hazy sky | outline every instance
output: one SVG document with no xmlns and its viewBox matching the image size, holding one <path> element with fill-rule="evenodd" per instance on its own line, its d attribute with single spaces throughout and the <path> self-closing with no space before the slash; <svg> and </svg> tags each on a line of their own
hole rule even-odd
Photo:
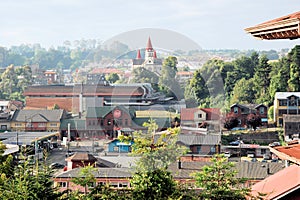
<svg viewBox="0 0 300 200">
<path fill-rule="evenodd" d="M 10 47 L 14 45 L 40 43 L 44 47 L 62 45 L 65 40 L 72 41 L 82 39 L 97 39 L 104 41 L 124 32 L 145 28 L 152 28 L 165 29 L 177 32 L 191 39 L 204 49 L 250 49 L 261 50 L 291 48 L 295 45 L 300 43 L 299 39 L 295 40 L 265 41 L 257 40 L 245 32 L 244 28 L 249 27 L 279 17 L 295 12 L 300 11 L 300 0 L 294 0 L 176 0 L 109 0 L 105 1 L 99 0 L 10 0 L 12 1 L 1 0 L 0 13 L 0 46 Z"/>
</svg>

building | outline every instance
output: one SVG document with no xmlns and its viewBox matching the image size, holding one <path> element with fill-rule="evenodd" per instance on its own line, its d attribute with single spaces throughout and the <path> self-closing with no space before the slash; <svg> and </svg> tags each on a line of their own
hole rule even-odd
<svg viewBox="0 0 300 200">
<path fill-rule="evenodd" d="M 39 132 L 43 131 L 48 132 L 56 132 L 60 131 L 60 124 L 62 119 L 67 117 L 66 116 L 66 112 L 62 109 L 57 109 L 59 110 L 16 110 L 13 115 L 11 119 L 11 131 L 22 131 Z"/>
<path fill-rule="evenodd" d="M 275 200 L 293 200 L 300 199 L 300 167 L 297 165 L 293 165 L 286 168 L 285 168 L 278 172 L 255 184 L 251 187 L 251 195 L 256 196 L 260 194 L 264 194 L 264 198 L 262 199 Z"/>
<path fill-rule="evenodd" d="M 157 74 L 161 74 L 162 66 L 163 59 L 157 58 L 156 50 L 152 47 L 152 43 L 150 38 L 149 36 L 145 50 L 145 54 L 144 58 L 142 58 L 140 49 L 137 51 L 137 55 L 135 59 L 132 60 L 132 69 L 135 69 L 140 67 L 144 67 L 144 68 Z"/>
<path fill-rule="evenodd" d="M 67 170 L 73 170 L 71 169 L 87 166 L 91 166 L 96 167 L 96 163 L 97 159 L 92 155 L 87 153 L 81 152 L 76 152 L 75 154 L 65 159 L 65 160 L 67 163 Z"/>
<path fill-rule="evenodd" d="M 195 73 L 188 71 L 180 71 L 176 73 L 176 77 L 175 77 L 178 82 L 182 85 L 185 85 L 189 80 L 193 78 L 193 74 Z"/>
<path fill-rule="evenodd" d="M 237 104 L 238 103 L 234 104 L 230 107 L 230 112 L 226 115 L 229 116 L 236 117 L 239 121 L 239 127 L 246 127 L 247 125 L 247 118 L 249 114 L 254 114 L 261 118 L 262 126 L 267 125 L 268 120 L 267 117 L 268 111 L 267 106 L 266 106 L 262 104 L 249 104 L 245 105 Z"/>
<path fill-rule="evenodd" d="M 29 86 L 23 93 L 26 98 L 26 108 L 39 109 L 50 109 L 57 105 L 60 109 L 64 109 L 67 111 L 75 113 L 82 113 L 87 111 L 88 107 L 113 106 L 119 105 L 128 106 L 141 106 L 139 107 L 149 106 L 155 104 L 166 103 L 171 100 L 166 98 L 161 93 L 155 92 L 150 83 L 137 83 L 135 84 L 120 84 L 108 85 L 98 84 L 94 85 L 90 84 L 54 85 L 43 85 Z"/>
<path fill-rule="evenodd" d="M 262 180 L 271 175 L 271 173 L 276 173 L 282 169 L 282 163 L 270 163 L 267 167 L 258 162 L 236 162 L 235 169 L 238 173 L 234 176 L 237 178 L 244 179 L 247 181 L 243 184 L 247 187 Z M 133 174 L 132 168 L 124 167 L 115 167 L 111 168 L 95 168 L 96 170 L 92 172 L 96 180 L 94 186 L 101 184 L 106 184 L 115 189 L 130 188 L 130 180 Z M 189 161 L 185 162 L 176 162 L 171 164 L 168 169 L 172 174 L 173 178 L 179 183 L 186 184 L 191 188 L 196 188 L 195 184 L 195 180 L 191 173 L 199 172 L 205 165 L 209 165 L 209 162 L 194 162 Z M 58 187 L 59 191 L 72 190 L 78 190 L 83 193 L 84 187 L 77 185 L 72 182 L 72 179 L 80 176 L 80 168 L 75 168 L 71 170 L 59 173 L 53 177 L 54 185 Z"/>
<path fill-rule="evenodd" d="M 298 140 L 299 140 L 300 134 L 300 115 L 285 115 L 284 113 L 283 118 L 283 123 L 284 131 L 285 141 Z"/>
<path fill-rule="evenodd" d="M 181 125 L 184 129 L 184 127 L 203 128 L 207 128 L 208 130 L 215 131 L 219 131 L 220 129 L 220 124 L 221 116 L 220 109 L 216 108 L 182 108 L 180 113 L 181 117 Z"/>
<path fill-rule="evenodd" d="M 113 140 L 108 142 L 107 145 L 107 152 L 122 153 L 127 153 L 131 152 L 131 146 L 133 145 L 133 141 L 127 142 L 120 142 L 120 140 L 119 139 L 115 139 Z"/>
<path fill-rule="evenodd" d="M 285 16 L 270 20 L 257 25 L 252 27 L 247 28 L 244 30 L 256 38 L 261 39 L 269 40 L 280 39 L 295 39 L 300 37 L 300 30 L 299 26 L 300 22 L 300 12 L 296 12 Z"/>
<path fill-rule="evenodd" d="M 300 104 L 299 96 L 300 98 L 300 92 L 277 92 L 275 93 L 274 102 L 274 121 L 276 122 L 277 126 L 283 126 L 283 115 L 286 114 L 291 115 L 289 114 L 295 115 L 300 114 L 299 108 Z"/>
</svg>

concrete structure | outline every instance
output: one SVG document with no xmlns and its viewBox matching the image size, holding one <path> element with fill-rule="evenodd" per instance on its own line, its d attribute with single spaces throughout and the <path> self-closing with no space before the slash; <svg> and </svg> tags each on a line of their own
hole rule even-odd
<svg viewBox="0 0 300 200">
<path fill-rule="evenodd" d="M 290 142 L 288 141 L 295 140 L 299 140 L 300 136 L 300 115 L 283 115 L 283 123 L 284 131 L 285 141 Z"/>
</svg>

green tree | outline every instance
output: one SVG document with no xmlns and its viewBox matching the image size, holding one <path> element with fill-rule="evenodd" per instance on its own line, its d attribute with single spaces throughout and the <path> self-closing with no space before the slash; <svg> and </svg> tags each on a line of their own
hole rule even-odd
<svg viewBox="0 0 300 200">
<path fill-rule="evenodd" d="M 95 183 L 96 179 L 94 175 L 94 173 L 97 169 L 94 168 L 94 166 L 91 166 L 90 164 L 80 169 L 79 176 L 72 179 L 72 182 L 83 187 L 84 187 L 84 194 L 87 194 L 88 187 L 90 187 Z"/>
<path fill-rule="evenodd" d="M 291 51 L 288 55 L 288 59 L 291 61 L 290 64 L 290 78 L 288 81 L 289 89 L 294 92 L 296 91 L 300 91 L 300 45 L 296 45 Z"/>
<path fill-rule="evenodd" d="M 258 66 L 257 64 L 255 68 L 254 82 L 257 93 L 256 94 L 256 102 L 259 103 L 263 103 L 268 102 L 266 103 L 271 103 L 270 92 L 269 94 L 270 79 L 271 79 L 270 75 L 271 69 L 271 65 L 267 63 L 269 61 L 266 55 L 262 55 L 259 60 Z"/>
<path fill-rule="evenodd" d="M 135 68 L 132 72 L 132 77 L 130 81 L 132 83 L 151 83 L 152 87 L 156 90 L 158 90 L 158 85 L 159 79 L 158 75 L 153 72 L 148 70 L 143 67 L 137 67 L 139 68 Z"/>
<path fill-rule="evenodd" d="M 230 162 L 227 162 L 227 158 L 222 154 L 220 155 L 215 155 L 211 160 L 211 165 L 207 165 L 203 167 L 201 171 L 193 174 L 195 178 L 196 184 L 199 188 L 202 188 L 200 195 L 202 199 L 218 200 L 221 199 L 235 199 L 237 200 L 246 199 L 246 197 L 249 193 L 249 188 L 245 188 L 242 184 L 244 180 L 238 179 L 234 176 L 238 173 L 234 169 L 234 163 Z"/>
<path fill-rule="evenodd" d="M 172 97 L 179 100 L 183 97 L 183 93 L 181 90 L 180 84 L 176 81 L 175 77 L 178 70 L 177 69 L 177 64 L 178 62 L 176 57 L 171 56 L 167 58 L 163 61 L 163 62 L 161 74 L 159 78 L 159 84 L 161 91 L 163 91 L 167 96 Z"/>
<path fill-rule="evenodd" d="M 118 74 L 116 73 L 112 73 L 106 76 L 106 80 L 110 82 L 110 83 L 114 83 L 118 81 L 119 79 L 120 81 L 120 78 Z"/>
<path fill-rule="evenodd" d="M 133 192 L 132 199 L 169 199 L 174 195 L 179 195 L 175 197 L 178 199 L 181 194 L 182 193 L 178 192 L 178 187 L 173 178 L 171 174 L 167 169 L 170 163 L 174 162 L 185 152 L 185 148 L 179 147 L 176 143 L 179 130 L 178 128 L 168 129 L 167 132 L 159 135 L 155 135 L 155 130 L 157 129 L 157 125 L 152 121 L 144 125 L 149 128 L 147 133 L 138 132 L 134 133 L 134 144 L 132 147 L 132 154 L 136 156 L 140 156 L 140 158 L 136 163 L 133 176 L 130 182 L 133 188 Z"/>
<path fill-rule="evenodd" d="M 204 78 L 202 77 L 201 72 L 200 70 L 197 70 L 194 74 L 192 79 L 190 81 L 186 88 L 185 93 L 185 98 L 187 99 L 191 99 L 195 98 L 199 105 L 203 107 L 205 107 L 205 105 L 209 105 L 209 98 L 210 96 L 209 91 Z"/>
<path fill-rule="evenodd" d="M 233 90 L 233 94 L 231 98 L 231 104 L 236 103 L 253 103 L 253 102 L 255 99 L 256 92 L 254 84 L 254 79 L 252 78 L 249 80 L 244 79 L 246 78 L 241 78 L 236 84 Z"/>
</svg>

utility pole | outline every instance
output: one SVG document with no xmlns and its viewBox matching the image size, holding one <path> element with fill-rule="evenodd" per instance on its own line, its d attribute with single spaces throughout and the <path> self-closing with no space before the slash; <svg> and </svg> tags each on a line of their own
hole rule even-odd
<svg viewBox="0 0 300 200">
<path fill-rule="evenodd" d="M 70 138 L 70 123 L 68 123 L 68 131 L 67 135 L 68 133 L 67 137 L 68 135 L 67 140 L 67 154 L 69 157 L 69 152 L 70 140 L 71 136 Z"/>
</svg>

